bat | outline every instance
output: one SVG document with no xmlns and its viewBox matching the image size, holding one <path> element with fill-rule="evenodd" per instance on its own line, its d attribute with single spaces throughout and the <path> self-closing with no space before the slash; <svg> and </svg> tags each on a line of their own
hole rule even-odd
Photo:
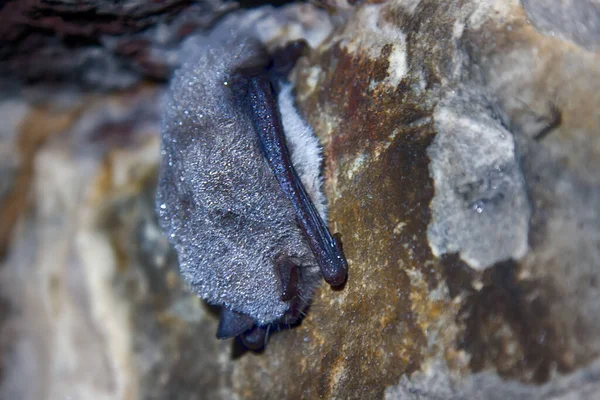
<svg viewBox="0 0 600 400">
<path fill-rule="evenodd" d="M 188 44 L 187 57 L 172 78 L 167 96 L 162 126 L 161 163 L 157 193 L 157 208 L 159 223 L 177 252 L 181 274 L 191 289 L 208 302 L 222 307 L 217 337 L 221 339 L 239 336 L 248 349 L 264 348 L 270 328 L 293 325 L 301 319 L 321 278 L 333 287 L 342 285 L 347 277 L 347 264 L 338 234 L 332 236 L 326 225 L 326 206 L 321 187 L 321 150 L 317 139 L 295 109 L 291 86 L 285 77 L 302 51 L 302 44 L 297 42 L 271 55 L 255 36 L 238 34 L 231 28 L 217 28 L 208 36 L 194 38 Z"/>
</svg>

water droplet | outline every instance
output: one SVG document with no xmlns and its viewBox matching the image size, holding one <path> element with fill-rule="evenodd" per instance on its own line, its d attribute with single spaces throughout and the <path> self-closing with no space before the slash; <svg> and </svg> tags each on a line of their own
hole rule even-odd
<svg viewBox="0 0 600 400">
<path fill-rule="evenodd" d="M 473 205 L 473 209 L 478 213 L 480 214 L 482 213 L 484 208 L 483 203 L 483 202 L 478 201 Z"/>
</svg>

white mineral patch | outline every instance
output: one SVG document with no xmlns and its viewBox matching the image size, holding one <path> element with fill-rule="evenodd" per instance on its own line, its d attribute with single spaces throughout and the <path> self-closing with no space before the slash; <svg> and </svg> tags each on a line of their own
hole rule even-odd
<svg viewBox="0 0 600 400">
<path fill-rule="evenodd" d="M 367 155 L 365 154 L 359 154 L 352 162 L 346 173 L 348 179 L 352 179 L 355 173 L 359 171 L 359 170 L 367 160 Z"/>
<path fill-rule="evenodd" d="M 365 52 L 370 59 L 379 59 L 384 46 L 392 46 L 390 55 L 388 57 L 389 64 L 388 71 L 388 76 L 383 83 L 396 87 L 408 72 L 406 57 L 406 35 L 397 27 L 381 18 L 382 9 L 383 5 L 368 5 L 361 8 L 354 14 L 344 30 L 340 32 L 334 40 L 328 40 L 330 44 L 340 42 L 342 46 L 350 53 L 354 53 Z M 360 29 L 355 29 L 356 26 L 360 26 Z"/>
<path fill-rule="evenodd" d="M 389 58 L 388 76 L 385 80 L 392 86 L 397 86 L 408 72 L 408 69 L 406 57 L 407 54 L 406 49 L 406 44 L 403 40 L 403 42 L 395 43 Z"/>
<path fill-rule="evenodd" d="M 471 12 L 468 19 L 468 24 L 470 29 L 478 29 L 485 23 L 490 20 L 503 21 L 511 17 L 511 14 L 515 12 L 519 12 L 522 8 L 519 0 L 480 0 L 473 3 L 475 7 Z"/>
<path fill-rule="evenodd" d="M 333 29 L 332 23 L 326 12 L 309 4 L 294 4 L 275 9 L 269 6 L 262 7 L 238 13 L 232 13 L 224 20 L 222 24 L 231 25 L 232 29 L 238 31 L 254 31 L 261 42 L 272 48 L 281 46 L 290 41 L 301 39 L 305 40 L 311 48 L 317 48 L 331 33 Z"/>
<path fill-rule="evenodd" d="M 384 400 L 427 400 L 450 399 L 460 400 L 475 399 L 506 400 L 529 399 L 533 400 L 550 399 L 560 400 L 579 399 L 595 399 L 600 388 L 597 378 L 600 372 L 600 363 L 596 361 L 586 368 L 567 375 L 556 375 L 553 380 L 542 385 L 529 385 L 514 381 L 507 381 L 492 371 L 487 371 L 461 378 L 454 376 L 444 361 L 440 359 L 433 359 L 423 364 L 421 370 L 409 376 L 404 374 L 398 385 L 386 387 Z"/>
<path fill-rule="evenodd" d="M 430 159 L 430 174 L 434 181 L 435 195 L 431 203 L 432 219 L 428 228 L 428 239 L 433 253 L 437 257 L 447 253 L 459 253 L 461 258 L 473 268 L 483 269 L 503 260 L 520 258 L 526 253 L 530 210 L 522 175 L 515 156 L 513 137 L 498 121 L 486 114 L 485 107 L 479 105 L 477 99 L 462 99 L 444 103 L 437 107 L 434 116 L 437 135 L 428 152 Z"/>
</svg>

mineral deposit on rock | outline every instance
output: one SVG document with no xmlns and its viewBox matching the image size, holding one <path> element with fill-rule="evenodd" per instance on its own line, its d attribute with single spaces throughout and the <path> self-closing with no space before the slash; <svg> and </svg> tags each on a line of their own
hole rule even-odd
<svg viewBox="0 0 600 400">
<path fill-rule="evenodd" d="M 428 0 L 325 2 L 327 11 L 308 4 L 237 10 L 241 23 L 264 24 L 265 42 L 272 45 L 305 36 L 312 47 L 292 72 L 297 104 L 324 146 L 324 183 L 333 230 L 341 232 L 349 267 L 349 279 L 343 291 L 317 290 L 310 312 L 299 327 L 273 334 L 267 352 L 241 354 L 235 344 L 214 339 L 217 315 L 184 288 L 174 258 L 151 210 L 159 156 L 159 118 L 163 85 L 178 62 L 181 39 L 197 29 L 207 29 L 230 6 L 215 2 L 165 2 L 170 5 L 135 8 L 138 2 L 89 1 L 85 12 L 66 1 L 9 2 L 0 9 L 0 16 L 23 15 L 1 26 L 3 87 L 0 134 L 0 246 L 4 250 L 0 268 L 0 398 L 37 399 L 215 399 L 309 398 L 414 399 L 593 399 L 600 389 L 600 104 L 599 6 L 596 0 L 568 1 L 465 0 L 459 3 Z M 128 88 L 108 95 L 95 89 Z"/>
</svg>

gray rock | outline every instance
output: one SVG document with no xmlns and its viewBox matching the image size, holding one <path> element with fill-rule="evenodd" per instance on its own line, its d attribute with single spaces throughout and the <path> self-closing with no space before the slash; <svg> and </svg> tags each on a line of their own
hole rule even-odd
<svg viewBox="0 0 600 400">
<path fill-rule="evenodd" d="M 599 337 L 600 193 L 600 80 L 592 20 L 577 17 L 584 9 L 591 18 L 593 3 L 547 2 L 545 12 L 531 2 L 489 0 L 452 3 L 429 0 L 400 1 L 344 7 L 328 16 L 304 4 L 256 15 L 257 10 L 241 10 L 242 23 L 266 26 L 267 44 L 298 36 L 312 39 L 313 52 L 300 60 L 292 75 L 300 111 L 320 139 L 325 157 L 324 189 L 334 230 L 341 232 L 349 267 L 348 285 L 338 293 L 317 288 L 309 314 L 298 327 L 274 334 L 265 353 L 239 355 L 229 343 L 215 340 L 216 316 L 186 289 L 151 210 L 159 154 L 158 139 L 161 88 L 140 88 L 127 93 L 75 98 L 68 107 L 48 103 L 49 93 L 36 98 L 6 143 L 27 145 L 15 155 L 17 177 L 25 176 L 19 192 L 8 184 L 7 194 L 19 201 L 0 210 L 0 228 L 11 222 L 0 271 L 1 394 L 9 398 L 235 398 L 558 398 L 594 398 L 598 380 Z M 159 32 L 149 16 L 148 25 L 146 32 Z M 487 200 L 481 214 L 470 207 Z M 460 164 L 443 161 L 460 155 Z M 456 119 L 464 129 L 450 129 Z M 97 37 L 116 36 L 102 31 Z"/>
</svg>

